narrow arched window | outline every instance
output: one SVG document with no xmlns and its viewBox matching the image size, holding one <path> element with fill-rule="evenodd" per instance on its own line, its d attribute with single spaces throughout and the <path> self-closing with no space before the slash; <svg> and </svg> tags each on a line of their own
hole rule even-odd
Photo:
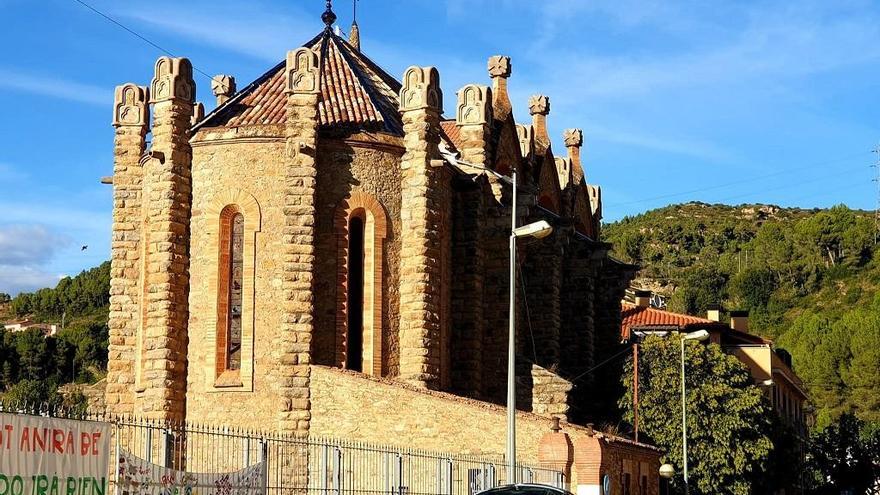
<svg viewBox="0 0 880 495">
<path fill-rule="evenodd" d="M 354 215 L 349 222 L 348 270 L 347 319 L 346 352 L 346 368 L 357 371 L 363 371 L 364 316 L 364 237 L 365 227 L 363 217 Z"/>
<path fill-rule="evenodd" d="M 220 218 L 218 286 L 217 342 L 216 369 L 218 376 L 227 371 L 236 371 L 241 369 L 243 281 L 244 259 L 244 217 L 235 206 L 227 206 L 221 213 Z"/>
</svg>

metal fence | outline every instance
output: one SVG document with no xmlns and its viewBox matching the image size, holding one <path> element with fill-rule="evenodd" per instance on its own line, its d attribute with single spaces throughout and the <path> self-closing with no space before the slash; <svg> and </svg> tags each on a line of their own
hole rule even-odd
<svg viewBox="0 0 880 495">
<path fill-rule="evenodd" d="M 158 467 L 189 473 L 228 473 L 240 471 L 255 465 L 262 465 L 263 480 L 260 492 L 270 495 L 306 494 L 325 495 L 470 495 L 509 482 L 504 456 L 487 454 L 473 455 L 437 452 L 334 439 L 301 438 L 275 433 L 186 423 L 176 424 L 90 413 L 72 414 L 56 410 L 8 410 L 3 412 L 33 414 L 85 421 L 102 421 L 112 424 L 111 446 L 115 450 L 116 466 L 111 465 L 109 488 L 112 494 L 120 484 L 119 460 L 128 456 Z M 539 483 L 562 487 L 566 483 L 562 472 L 520 464 L 517 468 L 517 481 Z M 142 493 L 162 493 L 161 487 L 155 489 Z"/>
</svg>

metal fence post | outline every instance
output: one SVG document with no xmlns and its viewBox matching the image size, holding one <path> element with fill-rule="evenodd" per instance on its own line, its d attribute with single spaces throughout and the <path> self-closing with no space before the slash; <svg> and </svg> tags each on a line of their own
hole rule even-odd
<svg viewBox="0 0 880 495">
<path fill-rule="evenodd" d="M 405 480 L 404 465 L 404 459 L 402 454 L 398 453 L 397 456 L 397 487 L 398 495 L 406 495 L 406 488 L 404 484 Z"/>
<path fill-rule="evenodd" d="M 339 447 L 334 447 L 335 455 L 333 460 L 332 489 L 334 493 L 338 495 L 341 494 L 342 489 L 343 453 Z"/>
<path fill-rule="evenodd" d="M 484 489 L 492 488 L 496 486 L 496 468 L 494 464 L 489 464 L 485 471 L 486 480 L 485 481 Z"/>
<path fill-rule="evenodd" d="M 269 470 L 268 441 L 263 437 L 259 438 L 260 458 L 260 463 L 262 464 L 263 472 L 263 493 L 268 495 L 269 487 Z"/>
<path fill-rule="evenodd" d="M 173 432 L 167 428 L 163 430 L 163 457 L 164 467 L 169 468 L 173 468 L 174 454 L 174 437 Z"/>
<path fill-rule="evenodd" d="M 145 444 L 144 459 L 148 462 L 152 462 L 153 457 L 152 454 L 152 436 L 153 430 L 151 426 L 147 426 L 145 429 Z"/>
<path fill-rule="evenodd" d="M 319 464 L 320 481 L 319 488 L 322 494 L 326 495 L 328 492 L 328 469 L 330 457 L 330 446 L 324 443 L 321 447 L 321 454 Z"/>
</svg>

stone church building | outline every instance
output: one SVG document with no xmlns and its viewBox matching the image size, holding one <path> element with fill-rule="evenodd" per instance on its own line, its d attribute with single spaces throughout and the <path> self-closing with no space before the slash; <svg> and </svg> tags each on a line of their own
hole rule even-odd
<svg viewBox="0 0 880 495">
<path fill-rule="evenodd" d="M 547 127 L 550 99 L 538 94 L 527 101 L 532 122 L 516 123 L 507 89 L 513 66 L 506 55 L 489 58 L 487 84 L 469 84 L 455 92 L 441 90 L 441 76 L 434 67 L 409 67 L 398 81 L 361 51 L 356 24 L 347 40 L 333 33 L 334 13 L 327 8 L 322 32 L 242 89 L 230 75 L 215 76 L 210 84 L 218 106 L 207 115 L 197 97 L 192 65 L 186 58 L 159 58 L 150 85 L 123 84 L 115 92 L 114 191 L 109 369 L 105 401 L 109 411 L 166 420 L 193 420 L 268 429 L 298 435 L 345 436 L 374 441 L 397 441 L 431 448 L 503 451 L 508 313 L 508 247 L 512 201 L 517 201 L 518 225 L 546 219 L 554 228 L 546 239 L 521 241 L 518 247 L 517 372 L 523 458 L 563 456 L 569 470 L 578 457 L 567 449 L 543 449 L 552 416 L 562 418 L 564 427 L 552 441 L 570 446 L 574 436 L 607 447 L 656 479 L 657 452 L 643 445 L 576 426 L 590 419 L 590 376 L 571 382 L 603 357 L 601 350 L 619 341 L 620 301 L 635 269 L 608 257 L 609 245 L 599 241 L 602 200 L 600 187 L 588 182 L 581 159 L 582 133 L 575 128 L 564 132 L 565 153 L 554 153 Z M 513 199 L 510 186 L 487 169 L 503 175 L 518 174 L 519 194 Z M 458 153 L 463 163 L 443 158 L 441 147 Z"/>
</svg>

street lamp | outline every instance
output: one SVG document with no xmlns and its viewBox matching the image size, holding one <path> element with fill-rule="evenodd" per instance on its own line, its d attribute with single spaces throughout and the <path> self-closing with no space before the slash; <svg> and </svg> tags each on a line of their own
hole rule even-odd
<svg viewBox="0 0 880 495">
<path fill-rule="evenodd" d="M 522 226 L 517 227 L 517 174 L 515 168 L 509 177 L 484 166 L 469 163 L 458 159 L 458 153 L 450 150 L 441 142 L 438 146 L 438 150 L 445 161 L 453 165 L 470 167 L 483 170 L 512 185 L 512 192 L 511 231 L 509 239 L 509 255 L 510 259 L 509 268 L 509 327 L 507 385 L 507 466 L 509 483 L 517 483 L 516 473 L 515 402 L 515 300 L 516 278 L 516 239 L 529 237 L 539 239 L 543 238 L 551 234 L 553 229 L 549 223 L 543 220 Z"/>
<path fill-rule="evenodd" d="M 709 332 L 705 330 L 699 330 L 684 335 L 681 339 L 681 383 L 682 405 L 682 428 L 683 450 L 683 474 L 685 490 L 685 494 L 689 493 L 688 478 L 687 443 L 686 408 L 685 366 L 685 341 L 691 340 L 696 341 L 705 341 L 709 336 Z"/>
</svg>

